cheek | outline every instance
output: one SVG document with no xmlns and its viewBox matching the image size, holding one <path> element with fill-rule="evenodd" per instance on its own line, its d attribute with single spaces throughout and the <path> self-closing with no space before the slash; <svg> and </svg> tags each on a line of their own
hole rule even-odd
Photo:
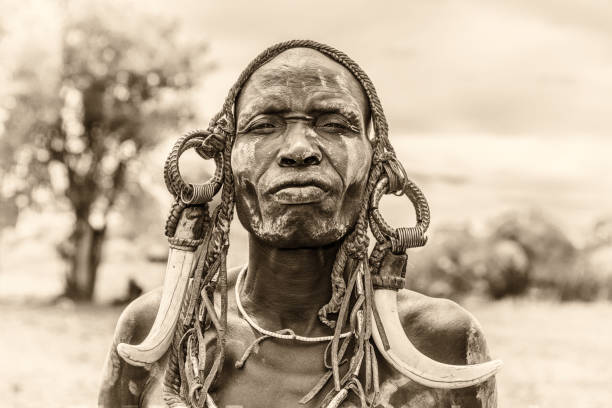
<svg viewBox="0 0 612 408">
<path fill-rule="evenodd" d="M 357 183 L 365 182 L 370 167 L 371 159 L 371 148 L 367 140 L 355 139 L 350 139 L 343 142 L 342 151 L 336 156 L 341 159 L 337 161 L 338 166 L 337 169 L 342 174 L 345 181 L 345 186 L 348 187 Z"/>
<path fill-rule="evenodd" d="M 269 149 L 265 148 L 265 141 L 260 138 L 248 137 L 250 138 L 237 139 L 233 148 L 231 159 L 232 163 L 232 168 L 237 184 L 242 185 L 246 180 L 256 185 L 256 182 L 267 167 L 271 158 Z"/>
<path fill-rule="evenodd" d="M 248 175 L 249 170 L 253 169 L 255 161 L 255 144 L 251 142 L 237 140 L 233 148 L 231 158 L 233 174 L 239 179 L 241 179 Z"/>
</svg>

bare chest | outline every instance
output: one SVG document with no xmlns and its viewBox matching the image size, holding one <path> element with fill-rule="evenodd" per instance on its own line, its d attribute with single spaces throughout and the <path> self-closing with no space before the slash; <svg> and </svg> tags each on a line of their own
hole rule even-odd
<svg viewBox="0 0 612 408">
<path fill-rule="evenodd" d="M 323 399 L 329 392 L 333 392 L 333 380 L 329 379 L 321 391 L 305 405 L 299 401 L 306 396 L 328 371 L 323 360 L 326 344 L 297 345 L 273 339 L 265 340 L 255 347 L 241 367 L 237 368 L 236 363 L 243 360 L 249 341 L 230 338 L 227 345 L 227 353 L 222 376 L 217 386 L 210 393 L 219 407 L 234 408 L 277 408 L 298 407 L 302 408 L 319 407 Z M 380 393 L 374 406 L 378 408 L 417 408 L 441 407 L 464 408 L 460 405 L 451 404 L 450 396 L 447 392 L 425 388 L 394 372 L 379 359 L 380 385 Z M 162 396 L 163 371 L 157 370 L 154 377 L 150 379 L 151 384 L 143 390 L 146 394 L 141 397 L 143 407 L 165 407 Z M 360 407 L 359 399 L 354 394 L 350 394 L 340 407 Z"/>
<path fill-rule="evenodd" d="M 261 335 L 253 330 L 232 308 L 229 313 L 225 360 L 220 378 L 210 393 L 218 407 L 233 408 L 286 408 L 290 407 L 309 408 L 320 407 L 323 400 L 328 393 L 333 393 L 333 379 L 329 378 L 321 390 L 307 402 L 300 402 L 323 378 L 329 372 L 324 357 L 328 343 L 306 343 L 268 338 L 253 346 L 253 342 Z M 387 364 L 381 355 L 377 354 L 380 393 L 375 401 L 374 408 L 431 408 L 435 407 L 454 408 L 472 408 L 472 404 L 462 404 L 451 391 L 427 388 L 416 383 L 400 374 Z M 157 369 L 150 380 L 150 385 L 146 388 L 142 406 L 147 407 L 165 407 L 162 397 L 163 369 Z M 210 333 L 206 335 L 207 341 L 207 362 L 214 359 L 216 336 Z M 361 406 L 359 398 L 351 392 L 341 406 L 347 408 Z M 347 369 L 348 363 L 341 366 L 341 372 Z M 365 385 L 365 378 L 361 378 L 361 382 Z M 160 361 L 161 366 L 166 363 Z"/>
<path fill-rule="evenodd" d="M 301 392 L 310 385 L 314 385 L 312 379 L 302 378 L 292 378 L 274 373 L 266 378 L 249 376 L 246 372 L 236 377 L 221 390 L 214 391 L 212 395 L 218 406 L 228 408 L 285 407 L 318 407 L 322 398 L 316 398 L 308 404 L 303 405 L 298 402 L 306 394 Z M 426 408 L 435 407 L 464 408 L 459 404 L 452 404 L 449 397 L 445 392 L 421 388 L 406 378 L 399 376 L 395 378 L 388 378 L 382 381 L 380 387 L 380 394 L 375 404 L 375 408 Z M 140 406 L 157 408 L 166 407 L 162 397 L 163 377 L 154 380 L 145 391 L 146 395 L 142 396 Z M 354 395 L 350 395 L 340 407 L 347 408 L 355 408 L 360 406 L 358 399 Z M 323 396 L 332 389 L 327 386 L 321 394 Z"/>
</svg>

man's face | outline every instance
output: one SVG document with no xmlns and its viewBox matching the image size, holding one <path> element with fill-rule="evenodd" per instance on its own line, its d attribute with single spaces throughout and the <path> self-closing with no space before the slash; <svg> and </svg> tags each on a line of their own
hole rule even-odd
<svg viewBox="0 0 612 408">
<path fill-rule="evenodd" d="M 242 90 L 236 104 L 237 135 L 231 158 L 235 181 L 238 216 L 244 227 L 260 239 L 273 246 L 283 248 L 315 247 L 333 243 L 344 236 L 357 219 L 371 161 L 371 147 L 366 133 L 370 114 L 366 96 L 359 83 L 346 68 L 314 50 L 299 48 L 285 51 L 255 72 Z"/>
</svg>

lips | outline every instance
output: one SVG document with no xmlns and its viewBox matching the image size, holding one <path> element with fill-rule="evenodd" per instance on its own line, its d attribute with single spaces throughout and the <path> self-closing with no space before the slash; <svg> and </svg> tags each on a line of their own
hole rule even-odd
<svg viewBox="0 0 612 408">
<path fill-rule="evenodd" d="M 280 190 L 273 195 L 277 201 L 283 204 L 306 204 L 318 202 L 323 199 L 325 192 L 318 187 L 310 185 L 312 186 L 288 187 Z"/>
<path fill-rule="evenodd" d="M 317 177 L 304 177 L 285 180 L 275 183 L 267 192 L 278 202 L 282 204 L 306 204 L 318 202 L 322 200 L 331 188 L 327 182 Z"/>
</svg>

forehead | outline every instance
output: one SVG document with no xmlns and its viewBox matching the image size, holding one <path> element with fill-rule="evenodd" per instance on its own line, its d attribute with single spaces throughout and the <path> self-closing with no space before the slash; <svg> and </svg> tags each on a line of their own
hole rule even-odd
<svg viewBox="0 0 612 408">
<path fill-rule="evenodd" d="M 296 48 L 285 51 L 255 71 L 244 86 L 238 98 L 236 105 L 236 113 L 251 113 L 255 110 L 265 110 L 269 105 L 284 106 L 287 110 L 305 108 L 317 102 L 335 100 L 340 103 L 356 108 L 365 116 L 369 110 L 366 96 L 361 85 L 348 69 L 326 56 L 315 50 L 304 48 Z"/>
</svg>

